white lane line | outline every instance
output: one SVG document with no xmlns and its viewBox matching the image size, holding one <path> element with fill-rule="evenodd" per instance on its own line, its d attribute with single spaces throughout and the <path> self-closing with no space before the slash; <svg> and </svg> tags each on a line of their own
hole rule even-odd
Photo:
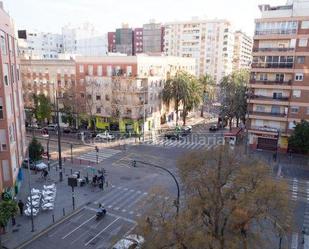
<svg viewBox="0 0 309 249">
<path fill-rule="evenodd" d="M 297 249 L 298 247 L 298 233 L 294 233 L 292 234 L 291 249 Z"/>
<path fill-rule="evenodd" d="M 87 220 L 77 227 L 70 232 L 66 235 L 61 238 L 64 239 L 73 233 L 81 227 L 87 223 L 92 219 L 96 217 L 96 215 L 93 216 Z"/>
<path fill-rule="evenodd" d="M 113 224 L 120 219 L 119 217 L 117 218 L 106 227 L 100 232 L 86 243 L 83 245 L 87 246 L 95 239 L 101 234 L 109 227 Z"/>
</svg>

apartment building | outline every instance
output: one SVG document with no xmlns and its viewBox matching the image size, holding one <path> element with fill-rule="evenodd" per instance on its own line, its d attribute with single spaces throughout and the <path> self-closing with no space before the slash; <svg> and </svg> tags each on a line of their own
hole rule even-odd
<svg viewBox="0 0 309 249">
<path fill-rule="evenodd" d="M 139 53 L 143 53 L 144 50 L 143 49 L 144 45 L 143 47 L 143 28 L 135 28 L 133 32 L 133 55 L 135 55 Z"/>
<path fill-rule="evenodd" d="M 61 34 L 53 34 L 53 33 L 33 31 L 33 32 L 25 30 L 26 39 L 19 39 L 18 47 L 19 49 L 19 54 L 24 57 L 28 57 L 46 59 L 54 59 L 58 58 L 58 55 L 64 52 L 63 47 L 63 40 Z"/>
<path fill-rule="evenodd" d="M 159 23 L 151 22 L 151 23 L 143 25 L 143 52 L 146 53 L 159 53 L 163 52 L 164 42 L 164 27 Z"/>
<path fill-rule="evenodd" d="M 108 52 L 113 53 L 117 52 L 116 51 L 116 32 L 109 32 L 107 33 L 108 39 Z"/>
<path fill-rule="evenodd" d="M 57 91 L 59 96 L 66 91 L 72 88 L 72 86 L 75 86 L 75 60 L 59 60 L 61 59 L 53 60 L 41 60 L 21 59 L 20 63 L 21 77 L 22 86 L 23 90 L 23 94 L 24 104 L 26 108 L 31 108 L 34 106 L 33 99 L 33 94 L 40 95 L 38 94 L 43 94 L 48 97 L 51 103 L 55 104 L 55 100 L 56 92 Z"/>
<path fill-rule="evenodd" d="M 2 2 L 0 2 L 0 45 L 1 69 L 0 106 L 0 189 L 0 193 L 7 192 L 13 195 L 17 193 L 22 179 L 22 173 L 20 169 L 26 149 L 25 138 L 24 111 L 20 78 L 20 68 L 17 47 L 17 40 L 15 37 L 15 33 L 13 21 L 8 14 L 3 8 Z"/>
<path fill-rule="evenodd" d="M 222 78 L 232 72 L 233 66 L 234 34 L 233 28 L 229 21 L 216 19 L 212 20 L 204 20 L 194 19 L 190 21 L 172 22 L 166 23 L 165 28 L 164 47 L 165 55 L 194 58 L 196 61 L 196 74 L 199 75 L 209 74 L 213 76 L 216 82 L 219 83 Z"/>
<path fill-rule="evenodd" d="M 234 70 L 245 69 L 250 69 L 251 67 L 252 59 L 252 55 L 253 39 L 242 31 L 236 31 L 235 34 L 234 43 L 233 68 Z"/>
<path fill-rule="evenodd" d="M 133 30 L 126 25 L 123 25 L 123 27 L 118 29 L 117 28 L 115 33 L 116 43 L 116 52 L 125 54 L 129 55 L 133 55 Z"/>
<path fill-rule="evenodd" d="M 172 106 L 164 106 L 161 97 L 161 92 L 168 76 L 173 75 L 176 71 L 181 69 L 193 74 L 195 69 L 195 61 L 191 58 L 186 58 L 155 56 L 140 55 L 136 56 L 89 57 L 76 57 L 76 76 L 77 88 L 85 103 L 86 111 L 96 116 L 96 127 L 103 129 L 138 132 L 159 129 L 162 124 L 167 122 L 171 123 L 175 122 L 175 113 Z"/>
<path fill-rule="evenodd" d="M 256 22 L 253 50 L 253 59 L 250 84 L 251 93 L 248 102 L 249 120 L 248 124 L 249 134 L 249 143 L 253 148 L 275 150 L 278 148 L 283 151 L 286 151 L 288 147 L 288 138 L 293 131 L 294 125 L 303 119 L 308 120 L 309 116 L 309 4 L 309 0 L 294 0 L 283 6 L 277 6 L 263 5 L 259 6 L 262 16 L 254 22 Z"/>
</svg>

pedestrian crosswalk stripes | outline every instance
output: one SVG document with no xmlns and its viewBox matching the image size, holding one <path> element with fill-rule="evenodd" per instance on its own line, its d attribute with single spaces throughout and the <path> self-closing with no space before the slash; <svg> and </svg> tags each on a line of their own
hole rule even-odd
<svg viewBox="0 0 309 249">
<path fill-rule="evenodd" d="M 122 213 L 126 213 L 133 217 L 132 218 L 141 216 L 143 208 L 140 204 L 142 202 L 148 197 L 155 195 L 150 193 L 135 189 L 126 187 L 112 185 L 110 192 L 104 193 L 102 197 L 97 199 L 94 203 L 96 205 L 102 204 L 108 211 L 112 211 Z M 157 198 L 164 200 L 169 200 L 170 196 L 157 196 Z"/>
<path fill-rule="evenodd" d="M 151 140 L 143 142 L 142 144 L 148 146 L 160 147 L 167 148 L 178 148 L 191 150 L 208 149 L 212 148 L 217 146 L 218 145 L 213 142 L 215 141 L 211 141 L 214 143 L 206 143 L 190 141 L 172 140 L 167 140 L 161 139 L 163 140 L 157 139 L 153 139 L 155 140 Z"/>
<path fill-rule="evenodd" d="M 120 150 L 111 149 L 105 148 L 101 149 L 100 148 L 98 152 L 94 151 L 92 151 L 81 155 L 76 159 L 86 160 L 92 162 L 96 162 L 100 163 L 101 162 L 105 159 L 109 158 L 121 152 Z"/>
</svg>

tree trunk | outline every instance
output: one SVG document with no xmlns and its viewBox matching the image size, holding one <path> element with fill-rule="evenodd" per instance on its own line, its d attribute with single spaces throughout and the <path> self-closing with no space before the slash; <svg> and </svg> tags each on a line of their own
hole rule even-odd
<svg viewBox="0 0 309 249">
<path fill-rule="evenodd" d="M 176 102 L 175 104 L 176 118 L 176 126 L 178 126 L 178 118 L 179 120 L 178 111 L 178 105 Z"/>
<path fill-rule="evenodd" d="M 237 116 L 236 121 L 236 126 L 239 127 L 239 118 Z"/>
<path fill-rule="evenodd" d="M 200 116 L 203 117 L 204 117 L 204 102 L 202 105 L 201 112 Z"/>
<path fill-rule="evenodd" d="M 229 128 L 231 132 L 232 129 L 232 119 L 233 118 L 229 119 Z"/>
</svg>

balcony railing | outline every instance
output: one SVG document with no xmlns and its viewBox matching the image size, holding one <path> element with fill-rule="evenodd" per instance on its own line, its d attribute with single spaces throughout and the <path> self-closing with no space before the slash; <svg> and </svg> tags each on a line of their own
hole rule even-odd
<svg viewBox="0 0 309 249">
<path fill-rule="evenodd" d="M 295 63 L 291 62 L 277 62 L 275 63 L 252 63 L 252 68 L 293 68 L 293 64 Z"/>
<path fill-rule="evenodd" d="M 252 84 L 258 84 L 273 85 L 291 85 L 292 81 L 292 80 L 285 81 L 277 80 L 263 80 L 255 79 L 251 79 L 250 82 Z"/>
<path fill-rule="evenodd" d="M 297 30 L 298 29 L 268 29 L 270 30 L 265 30 L 255 31 L 255 35 L 283 35 L 296 34 Z"/>
<path fill-rule="evenodd" d="M 279 129 L 280 131 L 281 129 L 274 128 L 266 126 L 252 126 L 248 129 L 263 131 L 267 132 L 278 133 Z"/>
<path fill-rule="evenodd" d="M 275 97 L 267 96 L 255 95 L 251 95 L 251 99 L 267 100 L 283 101 L 288 101 L 289 99 L 289 97 Z"/>
<path fill-rule="evenodd" d="M 252 111 L 251 112 L 250 110 L 249 115 L 267 116 L 270 117 L 274 116 L 272 117 L 285 117 L 288 115 L 284 113 L 268 112 Z"/>
<path fill-rule="evenodd" d="M 286 52 L 293 51 L 296 49 L 294 48 L 253 48 L 253 52 Z"/>
</svg>

